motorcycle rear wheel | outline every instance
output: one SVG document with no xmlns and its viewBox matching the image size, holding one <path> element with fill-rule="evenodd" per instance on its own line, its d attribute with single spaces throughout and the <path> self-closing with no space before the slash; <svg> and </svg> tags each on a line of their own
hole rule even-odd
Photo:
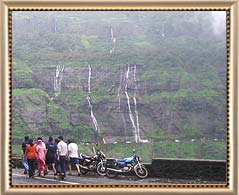
<svg viewBox="0 0 239 195">
<path fill-rule="evenodd" d="M 136 165 L 136 167 L 134 169 L 136 176 L 142 179 L 146 178 L 148 175 L 148 170 L 142 165 Z"/>
<path fill-rule="evenodd" d="M 107 177 L 112 178 L 114 178 L 118 176 L 118 173 L 114 171 L 107 169 L 106 172 Z"/>
</svg>

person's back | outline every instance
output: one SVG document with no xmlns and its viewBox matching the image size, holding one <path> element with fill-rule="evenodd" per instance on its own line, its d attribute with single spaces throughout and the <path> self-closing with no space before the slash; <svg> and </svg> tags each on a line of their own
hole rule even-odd
<svg viewBox="0 0 239 195">
<path fill-rule="evenodd" d="M 53 144 L 53 138 L 51 137 L 49 137 L 48 143 L 46 145 L 47 152 L 46 155 L 46 169 L 45 174 L 48 174 L 49 171 L 48 166 L 51 165 L 54 173 L 54 177 L 56 177 L 57 172 L 55 166 L 56 160 L 57 150 L 57 146 L 54 142 Z"/>
<path fill-rule="evenodd" d="M 68 155 L 70 159 L 69 168 L 70 173 L 69 173 L 71 176 L 72 172 L 72 167 L 70 166 L 74 165 L 76 166 L 78 174 L 79 177 L 81 173 L 80 174 L 79 160 L 78 149 L 78 145 L 71 140 L 69 140 L 68 151 Z"/>
<path fill-rule="evenodd" d="M 45 155 L 46 147 L 44 143 L 42 141 L 42 144 L 40 144 L 38 143 L 37 147 L 38 157 L 41 158 L 45 157 Z"/>
<path fill-rule="evenodd" d="M 36 159 L 37 157 L 37 151 L 35 143 L 34 145 L 27 145 L 26 148 L 26 153 L 25 151 L 27 159 Z"/>
<path fill-rule="evenodd" d="M 55 144 L 52 142 L 48 142 L 46 146 L 47 150 L 47 151 L 46 157 L 48 158 L 52 158 L 56 157 L 57 148 L 56 144 Z"/>
<path fill-rule="evenodd" d="M 22 143 L 22 148 L 23 154 L 25 154 L 26 148 L 29 143 L 29 141 L 28 140 L 24 140 Z"/>
<path fill-rule="evenodd" d="M 40 136 L 37 141 L 38 142 L 37 145 L 37 155 L 38 153 L 37 157 L 38 169 L 39 176 L 41 176 L 43 173 L 43 176 L 46 169 L 45 163 L 46 147 Z"/>
<path fill-rule="evenodd" d="M 66 176 L 66 157 L 68 152 L 67 148 L 67 144 L 63 141 L 63 136 L 59 136 L 58 139 L 59 139 L 59 143 L 57 145 L 57 160 L 59 161 L 59 165 L 61 170 L 60 173 L 61 179 L 64 179 Z"/>
<path fill-rule="evenodd" d="M 35 167 L 37 156 L 37 151 L 36 146 L 37 145 L 33 144 L 33 140 L 31 138 L 29 141 L 29 145 L 26 146 L 25 152 L 25 156 L 27 159 L 27 160 L 29 167 L 29 178 L 34 176 L 35 172 Z"/>
<path fill-rule="evenodd" d="M 74 158 L 78 158 L 79 157 L 78 152 L 78 147 L 76 143 L 70 143 L 68 146 L 69 157 Z"/>
<path fill-rule="evenodd" d="M 60 156 L 66 156 L 67 154 L 67 145 L 63 140 L 59 140 L 61 141 L 57 144 L 57 148 L 59 155 Z"/>
</svg>

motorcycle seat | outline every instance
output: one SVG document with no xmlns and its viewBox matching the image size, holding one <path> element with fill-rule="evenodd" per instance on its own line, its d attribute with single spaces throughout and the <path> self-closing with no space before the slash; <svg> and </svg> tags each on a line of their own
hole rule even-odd
<svg viewBox="0 0 239 195">
<path fill-rule="evenodd" d="M 80 154 L 81 158 L 88 159 L 92 159 L 92 156 L 84 155 L 86 154 L 81 154 L 81 156 Z"/>
</svg>

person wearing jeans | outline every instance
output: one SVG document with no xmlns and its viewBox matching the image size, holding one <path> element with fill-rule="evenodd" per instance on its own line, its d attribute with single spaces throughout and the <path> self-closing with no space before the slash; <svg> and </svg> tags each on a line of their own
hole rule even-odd
<svg viewBox="0 0 239 195">
<path fill-rule="evenodd" d="M 23 153 L 22 158 L 22 163 L 24 170 L 24 174 L 27 174 L 29 169 L 27 158 L 25 156 L 26 147 L 29 143 L 29 137 L 27 136 L 25 136 L 24 141 L 22 143 L 22 149 Z"/>
<path fill-rule="evenodd" d="M 58 139 L 59 139 L 59 143 L 57 145 L 57 160 L 59 161 L 59 165 L 61 170 L 60 171 L 60 175 L 62 178 L 63 180 L 66 176 L 66 159 L 68 151 L 67 149 L 67 145 L 63 140 L 63 136 L 59 136 Z"/>
<path fill-rule="evenodd" d="M 55 165 L 56 171 L 57 174 L 53 176 L 56 176 L 60 174 L 61 172 L 60 163 L 58 159 L 58 149 L 57 151 L 56 157 L 56 161 Z M 56 149 L 59 142 L 59 140 L 57 139 L 55 139 L 55 143 L 54 143 L 56 147 Z"/>
</svg>

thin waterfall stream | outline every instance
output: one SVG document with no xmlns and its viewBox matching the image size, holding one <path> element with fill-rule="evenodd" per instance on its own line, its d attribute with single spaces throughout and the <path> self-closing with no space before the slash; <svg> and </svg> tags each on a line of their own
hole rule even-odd
<svg viewBox="0 0 239 195">
<path fill-rule="evenodd" d="M 99 135 L 100 133 L 100 128 L 94 114 L 93 109 L 91 102 L 91 99 L 89 95 L 85 98 L 87 99 L 90 110 L 90 114 L 92 119 L 92 122 L 95 130 Z"/>
<path fill-rule="evenodd" d="M 131 123 L 134 129 L 134 133 L 133 131 L 134 135 L 135 141 L 137 144 L 138 142 L 139 141 L 136 127 L 133 115 L 131 110 L 130 99 L 129 95 L 128 94 L 129 77 L 130 70 L 130 67 L 129 64 L 125 75 L 126 79 L 125 88 L 125 96 L 126 94 L 128 108 L 129 116 Z"/>
<path fill-rule="evenodd" d="M 88 96 L 85 98 L 87 99 L 90 110 L 90 114 L 92 121 L 92 123 L 96 133 L 98 134 L 96 135 L 100 135 L 101 133 L 101 131 L 97 120 L 94 114 L 92 103 L 91 96 L 90 98 L 91 88 L 91 80 L 92 70 L 91 65 L 88 65 Z M 105 143 L 104 137 L 103 139 L 102 137 L 103 143 Z"/>
<path fill-rule="evenodd" d="M 91 76 L 92 72 L 91 74 L 92 70 L 91 65 L 88 65 L 88 71 L 89 69 L 88 76 L 88 92 L 90 95 L 91 91 Z"/>
<path fill-rule="evenodd" d="M 145 140 L 141 139 L 140 134 L 139 118 L 138 114 L 137 105 L 136 93 L 138 88 L 137 87 L 137 82 L 136 77 L 137 71 L 137 67 L 138 66 L 134 65 L 133 69 L 133 73 L 134 89 L 134 94 L 133 92 L 134 96 L 133 96 L 135 111 L 134 109 L 136 120 L 136 126 L 138 141 L 141 142 L 148 142 L 148 141 L 146 138 Z"/>
<path fill-rule="evenodd" d="M 56 98 L 59 94 L 60 96 L 61 90 L 61 84 L 63 77 L 64 70 L 64 66 L 63 65 L 61 66 L 62 65 L 57 65 L 55 74 L 54 79 L 54 93 Z"/>
<path fill-rule="evenodd" d="M 111 27 L 111 39 L 113 43 L 112 49 L 110 50 L 110 54 L 114 52 L 115 48 L 116 39 L 114 35 L 113 29 Z"/>
<path fill-rule="evenodd" d="M 136 143 L 140 142 L 144 142 L 144 143 L 148 142 L 148 140 L 144 140 L 140 138 L 140 129 L 138 112 L 137 107 L 137 98 L 136 100 L 137 84 L 136 76 L 137 70 L 137 66 L 135 65 L 132 67 L 131 68 L 129 64 L 125 75 L 126 82 L 125 83 L 125 94 L 127 101 L 128 109 L 129 113 L 129 117 L 134 131 L 133 130 L 135 141 Z M 130 102 L 130 97 L 128 93 L 129 84 L 131 84 L 133 87 L 133 95 L 131 98 L 133 99 L 134 107 L 134 115 L 133 115 Z M 133 74 L 133 78 L 131 78 L 132 76 Z"/>
</svg>

